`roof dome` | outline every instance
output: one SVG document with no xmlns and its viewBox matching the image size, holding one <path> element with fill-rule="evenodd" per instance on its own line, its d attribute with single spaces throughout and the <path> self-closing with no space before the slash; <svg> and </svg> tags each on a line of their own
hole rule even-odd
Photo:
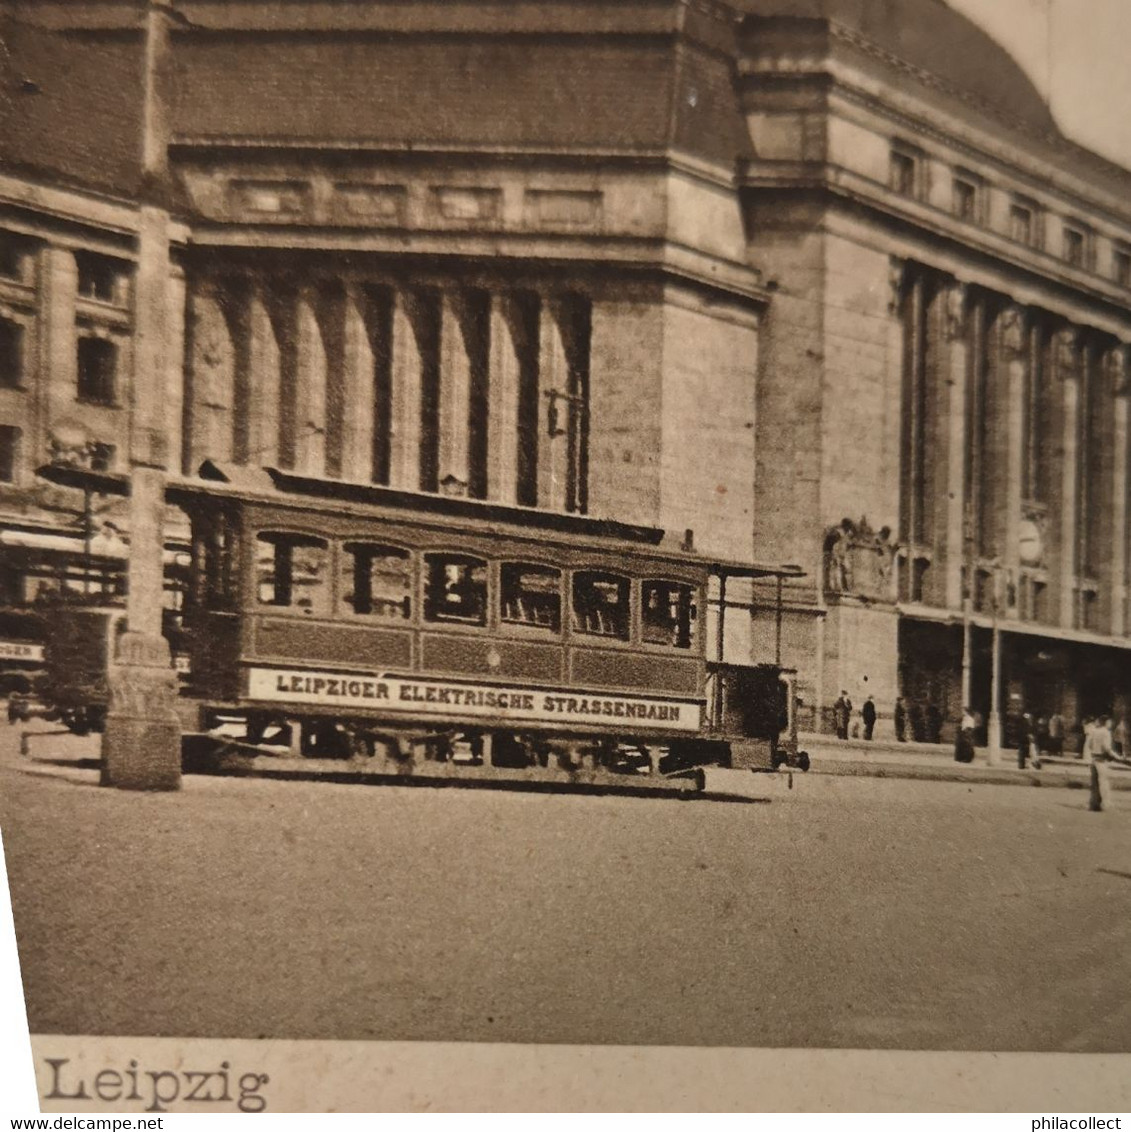
<svg viewBox="0 0 1131 1132">
<path fill-rule="evenodd" d="M 977 25 L 939 0 L 729 0 L 739 13 L 764 18 L 785 17 L 829 20 L 861 35 L 879 48 L 969 94 L 1005 116 L 1016 119 L 1043 132 L 1059 132 L 1045 100 L 1013 57 Z"/>
</svg>

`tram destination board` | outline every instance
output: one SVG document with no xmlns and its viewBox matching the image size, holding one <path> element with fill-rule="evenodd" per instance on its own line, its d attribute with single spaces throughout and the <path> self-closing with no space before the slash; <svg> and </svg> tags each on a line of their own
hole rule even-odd
<svg viewBox="0 0 1131 1132">
<path fill-rule="evenodd" d="M 694 699 L 672 699 L 571 689 L 517 687 L 469 682 L 381 676 L 300 669 L 255 667 L 248 669 L 248 699 L 255 701 L 331 706 L 370 712 L 439 716 L 453 715 L 520 722 L 655 729 L 693 733 L 700 730 L 702 702 Z"/>
</svg>

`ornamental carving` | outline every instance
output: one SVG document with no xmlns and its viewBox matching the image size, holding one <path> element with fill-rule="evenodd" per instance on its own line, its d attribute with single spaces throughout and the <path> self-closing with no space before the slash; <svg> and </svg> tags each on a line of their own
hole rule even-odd
<svg viewBox="0 0 1131 1132">
<path fill-rule="evenodd" d="M 1078 378 L 1080 373 L 1081 355 L 1079 332 L 1074 328 L 1066 328 L 1057 332 L 1054 338 L 1057 370 L 1060 376 L 1064 378 Z"/>
<path fill-rule="evenodd" d="M 967 285 L 958 282 L 947 289 L 945 313 L 946 317 L 946 335 L 949 342 L 964 338 L 966 333 L 967 315 Z"/>
<path fill-rule="evenodd" d="M 1025 342 L 1025 321 L 1022 311 L 1017 307 L 1008 307 L 1002 313 L 1000 320 L 1003 348 L 1009 361 L 1017 360 L 1023 354 Z"/>
<path fill-rule="evenodd" d="M 1129 391 L 1127 356 L 1126 347 L 1120 345 L 1109 350 L 1103 356 L 1103 367 L 1108 386 L 1114 396 L 1125 396 Z"/>
<path fill-rule="evenodd" d="M 874 531 L 863 516 L 858 522 L 846 518 L 826 532 L 824 543 L 826 591 L 830 593 L 847 594 L 870 600 L 893 601 L 893 567 L 897 547 L 890 528 L 886 526 Z"/>
</svg>

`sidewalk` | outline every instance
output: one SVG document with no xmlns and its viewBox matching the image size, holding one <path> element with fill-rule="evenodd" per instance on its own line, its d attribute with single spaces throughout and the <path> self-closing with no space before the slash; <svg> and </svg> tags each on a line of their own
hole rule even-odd
<svg viewBox="0 0 1131 1132">
<path fill-rule="evenodd" d="M 1070 757 L 1044 759 L 1040 770 L 1017 768 L 1015 751 L 1003 751 L 999 765 L 990 766 L 985 748 L 978 748 L 973 764 L 956 763 L 951 746 L 887 740 L 836 739 L 826 734 L 800 733 L 799 749 L 810 752 L 812 775 L 885 778 L 986 784 L 1089 789 L 1091 769 L 1086 761 Z M 59 730 L 58 725 L 35 721 L 26 725 L 0 728 L 0 758 L 5 762 L 36 766 L 41 773 L 97 775 L 101 736 L 76 737 Z M 384 776 L 346 762 L 272 757 L 243 758 L 236 756 L 217 769 L 220 773 L 254 777 L 318 779 L 343 782 L 371 781 Z M 432 779 L 436 784 L 496 787 L 514 789 L 553 790 L 562 786 L 560 776 L 530 771 L 506 782 L 480 768 L 464 767 L 441 783 L 432 778 L 437 768 L 425 763 L 414 777 L 418 785 Z M 619 789 L 634 793 L 654 794 L 677 784 L 627 776 L 613 780 Z M 1131 768 L 1110 763 L 1110 790 L 1131 791 Z M 566 788 L 586 790 L 610 786 L 577 780 Z M 28 733 L 27 755 L 20 755 L 20 734 Z M 191 758 L 186 761 L 186 773 L 195 773 Z M 803 779 L 802 771 L 791 772 Z"/>
<path fill-rule="evenodd" d="M 867 741 L 860 739 L 840 740 L 825 734 L 801 733 L 798 738 L 799 749 L 808 751 L 812 761 L 811 773 L 1018 785 L 1051 786 L 1087 789 L 1090 783 L 1090 766 L 1085 760 L 1072 757 L 1043 758 L 1040 770 L 1018 768 L 1016 751 L 1003 750 L 996 765 L 990 765 L 986 748 L 977 748 L 972 764 L 955 762 L 953 748 L 948 745 L 885 740 Z M 1131 769 L 1111 763 L 1111 789 L 1131 791 Z"/>
</svg>

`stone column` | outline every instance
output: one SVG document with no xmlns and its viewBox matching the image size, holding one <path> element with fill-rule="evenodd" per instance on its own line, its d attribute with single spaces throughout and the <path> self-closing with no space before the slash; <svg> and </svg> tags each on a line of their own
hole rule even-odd
<svg viewBox="0 0 1131 1132">
<path fill-rule="evenodd" d="M 270 299 L 265 288 L 259 281 L 254 281 L 249 291 L 246 323 L 248 360 L 247 449 L 245 460 L 251 466 L 277 466 L 280 462 L 280 429 L 282 389 L 280 344 L 276 334 L 276 322 L 271 318 Z"/>
<path fill-rule="evenodd" d="M 946 298 L 946 336 L 948 343 L 949 371 L 947 375 L 947 416 L 945 427 L 947 442 L 947 463 L 945 471 L 947 490 L 945 529 L 945 558 L 944 563 L 946 604 L 949 609 L 960 609 L 964 604 L 963 575 L 968 550 L 964 517 L 966 492 L 965 475 L 966 393 L 969 352 L 966 312 L 966 286 L 959 283 L 949 288 Z"/>
<path fill-rule="evenodd" d="M 1106 360 L 1113 398 L 1112 417 L 1112 481 L 1111 492 L 1112 504 L 1110 548 L 1111 633 L 1118 638 L 1127 632 L 1126 610 L 1127 580 L 1128 521 L 1127 507 L 1129 454 L 1128 449 L 1128 401 L 1131 390 L 1128 378 L 1127 347 L 1122 345 L 1109 352 Z"/>
<path fill-rule="evenodd" d="M 439 416 L 439 458 L 438 477 L 441 484 L 450 483 L 457 494 L 465 494 L 469 483 L 469 439 L 471 380 L 470 351 L 466 333 L 467 304 L 465 296 L 452 288 L 442 294 L 441 329 L 441 378 Z"/>
<path fill-rule="evenodd" d="M 127 586 L 127 631 L 118 638 L 115 658 L 108 674 L 109 696 L 101 775 L 102 784 L 128 789 L 166 790 L 179 788 L 181 777 L 180 725 L 176 711 L 177 680 L 162 629 L 165 472 L 170 453 L 166 428 L 166 377 L 169 353 L 170 303 L 169 213 L 149 204 L 140 209 L 139 256 L 135 293 L 135 362 L 131 394 L 130 447 L 131 468 L 129 510 L 130 540 Z"/>
<path fill-rule="evenodd" d="M 77 388 L 77 364 L 75 322 L 77 287 L 77 265 L 73 253 L 64 248 L 48 246 L 41 252 L 40 273 L 41 312 L 38 337 L 39 357 L 33 389 L 37 404 L 35 432 L 30 441 L 34 455 L 31 464 L 47 455 L 47 442 L 52 426 L 74 413 Z"/>
<path fill-rule="evenodd" d="M 170 266 L 169 289 L 168 342 L 164 380 L 166 393 L 165 424 L 168 441 L 169 464 L 176 467 L 184 449 L 183 432 L 185 417 L 185 390 L 184 373 L 186 352 L 185 345 L 186 325 L 186 284 L 184 271 L 178 263 Z"/>
<path fill-rule="evenodd" d="M 235 375 L 235 354 L 230 322 L 225 313 L 225 297 L 214 283 L 196 280 L 192 286 L 188 300 L 187 351 L 185 434 L 183 440 L 184 472 L 194 475 L 206 458 L 225 462 L 232 458 L 233 431 L 231 417 Z"/>
<path fill-rule="evenodd" d="M 323 416 L 324 474 L 331 478 L 343 478 L 342 465 L 342 453 L 346 414 L 345 387 L 345 305 L 344 287 L 336 281 L 321 288 L 315 298 L 314 311 L 324 352 L 324 397 Z M 358 411 L 356 404 L 350 404 L 350 411 Z"/>
<path fill-rule="evenodd" d="M 565 510 L 567 467 L 564 423 L 569 409 L 566 397 L 569 379 L 569 368 L 563 334 L 561 302 L 546 297 L 542 302 L 539 332 L 538 434 L 538 506 L 558 511 Z"/>
<path fill-rule="evenodd" d="M 906 342 L 903 315 L 903 306 L 908 275 L 905 260 L 893 257 L 889 261 L 888 319 L 887 324 L 886 363 L 890 396 L 884 402 L 892 407 L 883 416 L 881 445 L 886 479 L 900 488 L 900 521 L 902 525 L 902 485 L 901 481 L 903 452 L 903 389 Z M 904 578 L 909 568 L 907 555 L 895 555 L 892 564 L 892 591 L 898 600 L 903 591 Z M 901 539 L 908 537 L 908 532 L 901 530 L 897 533 Z"/>
<path fill-rule="evenodd" d="M 516 502 L 517 469 L 519 356 L 515 333 L 515 314 L 513 297 L 504 295 L 492 295 L 490 317 L 490 343 L 488 389 L 487 496 L 490 500 L 512 504 Z"/>
<path fill-rule="evenodd" d="M 1078 433 L 1079 389 L 1081 370 L 1081 351 L 1076 329 L 1070 328 L 1057 333 L 1056 342 L 1056 362 L 1057 376 L 1062 382 L 1062 455 L 1058 533 L 1059 558 L 1057 563 L 1058 597 L 1061 627 L 1075 628 L 1077 559 Z"/>
<path fill-rule="evenodd" d="M 1003 494 L 999 496 L 1002 525 L 1001 563 L 1016 592 L 1020 579 L 1020 533 L 1024 448 L 1024 423 L 1027 352 L 1026 345 L 1027 335 L 1024 316 L 1018 308 L 1011 307 L 1002 313 L 1002 347 L 1005 366 L 1005 458 Z M 1003 612 L 1006 616 L 1016 618 L 1019 614 L 1019 602 L 1008 603 L 1008 585 L 1000 588 L 1008 606 Z"/>
<path fill-rule="evenodd" d="M 366 322 L 365 298 L 358 284 L 350 282 L 346 287 L 342 317 L 341 397 L 343 410 L 340 433 L 340 454 L 336 474 L 347 480 L 364 483 L 373 481 L 374 373 L 374 358 Z"/>
<path fill-rule="evenodd" d="M 390 482 L 392 487 L 415 491 L 420 489 L 419 458 L 421 431 L 421 355 L 413 324 L 410 295 L 401 288 L 395 295 L 392 319 L 392 369 Z"/>
<path fill-rule="evenodd" d="M 304 285 L 297 292 L 295 310 L 295 354 L 294 468 L 300 474 L 318 477 L 326 474 L 326 409 L 328 366 L 326 345 L 319 317 L 322 299 L 315 285 Z"/>
</svg>

